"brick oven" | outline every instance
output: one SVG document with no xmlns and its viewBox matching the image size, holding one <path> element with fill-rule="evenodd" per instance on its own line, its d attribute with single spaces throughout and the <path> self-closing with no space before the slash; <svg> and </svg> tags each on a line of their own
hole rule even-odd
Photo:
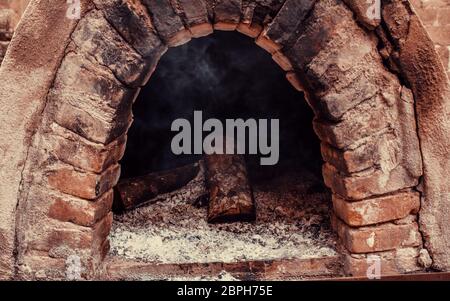
<svg viewBox="0 0 450 301">
<path fill-rule="evenodd" d="M 302 279 L 302 271 L 312 271 L 310 276 L 365 276 L 375 257 L 380 261 L 383 275 L 435 270 L 446 271 L 450 269 L 450 157 L 449 88 L 447 75 L 430 39 L 409 1 L 382 0 L 379 19 L 366 15 L 374 4 L 353 0 L 273 0 L 188 0 L 159 1 L 147 0 L 81 0 L 80 18 L 68 18 L 65 1 L 31 1 L 19 25 L 0 69 L 1 134 L 0 189 L 0 279 L 65 279 L 73 259 L 82 266 L 82 279 L 145 278 L 132 273 L 146 268 L 150 273 L 187 270 L 191 275 L 221 271 L 256 273 L 262 278 L 286 279 L 293 273 Z M 110 231 L 114 220 L 112 209 L 115 188 L 121 173 L 120 163 L 127 145 L 127 133 L 133 121 L 132 106 L 155 70 L 161 58 L 168 50 L 214 33 L 214 31 L 236 31 L 252 39 L 271 56 L 285 74 L 286 79 L 306 100 L 314 115 L 312 127 L 320 141 L 323 183 L 330 191 L 330 223 L 336 235 L 336 257 L 323 261 L 318 260 L 236 263 L 212 263 L 208 266 L 173 264 L 168 268 L 160 265 L 118 260 L 110 252 Z"/>
</svg>

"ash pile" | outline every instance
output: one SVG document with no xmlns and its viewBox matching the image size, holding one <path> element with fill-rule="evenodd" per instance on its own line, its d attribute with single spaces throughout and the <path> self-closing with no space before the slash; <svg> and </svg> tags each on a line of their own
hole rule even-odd
<svg viewBox="0 0 450 301">
<path fill-rule="evenodd" d="M 331 229 L 329 218 L 331 205 L 329 192 L 323 187 L 322 179 L 306 170 L 285 173 L 269 180 L 249 181 L 247 171 L 243 157 L 236 155 L 212 155 L 197 163 L 171 170 L 147 175 L 142 177 L 122 180 L 116 187 L 115 210 L 121 213 L 116 214 L 110 238 L 112 255 L 140 261 L 167 264 L 182 263 L 237 262 L 241 261 L 318 258 L 336 255 L 336 238 Z"/>
</svg>

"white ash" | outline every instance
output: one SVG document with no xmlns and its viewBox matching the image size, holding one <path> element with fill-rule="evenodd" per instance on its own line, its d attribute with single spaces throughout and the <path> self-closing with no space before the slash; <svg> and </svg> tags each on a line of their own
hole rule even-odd
<svg viewBox="0 0 450 301">
<path fill-rule="evenodd" d="M 186 186 L 178 191 L 159 198 L 158 202 L 131 211 L 122 215 L 116 215 L 110 237 L 112 255 L 145 262 L 176 263 L 233 262 L 239 261 L 299 258 L 315 258 L 336 255 L 335 246 L 336 239 L 332 233 L 329 223 L 330 199 L 329 193 L 322 189 L 317 189 L 317 184 L 322 182 L 310 174 L 288 174 L 267 183 L 254 185 L 254 195 L 257 208 L 257 220 L 253 223 L 208 224 L 206 220 L 207 212 L 206 205 L 194 201 L 206 193 L 202 172 Z"/>
</svg>

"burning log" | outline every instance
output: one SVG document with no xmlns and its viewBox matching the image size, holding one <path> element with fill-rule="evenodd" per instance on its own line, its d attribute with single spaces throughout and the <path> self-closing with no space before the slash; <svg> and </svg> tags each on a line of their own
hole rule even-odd
<svg viewBox="0 0 450 301">
<path fill-rule="evenodd" d="M 255 219 L 255 207 L 252 193 L 247 176 L 247 171 L 243 155 L 230 155 L 214 154 L 212 155 L 205 155 L 204 159 L 206 172 L 206 180 L 209 190 L 210 196 L 208 212 L 208 222 L 212 223 L 221 222 L 244 221 L 251 221 Z"/>
<path fill-rule="evenodd" d="M 200 171 L 199 163 L 195 163 L 167 171 L 158 172 L 138 177 L 120 180 L 115 189 L 114 206 L 115 211 L 129 210 L 146 204 L 159 195 L 174 191 L 184 186 L 192 180 Z"/>
</svg>

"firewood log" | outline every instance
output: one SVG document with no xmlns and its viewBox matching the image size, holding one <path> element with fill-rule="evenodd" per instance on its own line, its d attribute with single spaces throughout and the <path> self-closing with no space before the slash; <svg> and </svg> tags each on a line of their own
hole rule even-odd
<svg viewBox="0 0 450 301">
<path fill-rule="evenodd" d="M 114 208 L 115 211 L 119 211 L 130 210 L 146 204 L 151 200 L 156 198 L 159 195 L 167 193 L 178 189 L 184 186 L 192 180 L 200 171 L 199 163 L 195 163 L 166 171 L 157 172 L 138 177 L 121 180 L 115 187 Z"/>
<path fill-rule="evenodd" d="M 241 221 L 250 221 L 255 220 L 255 206 L 252 191 L 248 180 L 246 167 L 243 155 L 217 154 L 212 155 L 205 155 L 204 160 L 205 164 L 206 180 L 210 195 L 208 210 L 208 222 L 213 223 Z"/>
</svg>

